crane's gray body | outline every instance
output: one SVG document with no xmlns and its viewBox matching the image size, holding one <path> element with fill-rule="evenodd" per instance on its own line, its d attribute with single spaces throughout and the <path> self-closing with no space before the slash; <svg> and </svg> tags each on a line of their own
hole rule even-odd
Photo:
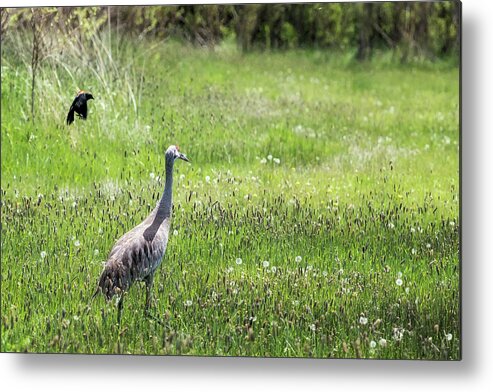
<svg viewBox="0 0 493 392">
<path fill-rule="evenodd" d="M 154 273 L 161 263 L 167 247 L 172 215 L 172 201 L 173 167 L 175 159 L 179 158 L 188 161 L 187 157 L 178 151 L 178 147 L 170 146 L 166 152 L 166 177 L 164 191 L 160 201 L 151 213 L 144 221 L 122 236 L 115 244 L 110 252 L 99 280 L 98 287 L 95 295 L 100 292 L 109 300 L 115 295 L 120 295 L 118 320 L 120 320 L 123 303 L 123 293 L 127 291 L 135 281 L 145 281 L 147 290 L 146 303 L 146 311 L 149 307 Z"/>
<path fill-rule="evenodd" d="M 166 250 L 171 221 L 171 214 L 167 215 L 160 211 L 159 204 L 143 222 L 122 236 L 113 247 L 109 255 L 99 282 L 99 287 L 107 299 L 111 299 L 113 296 L 129 289 L 133 282 L 152 278 L 156 270 L 161 263 Z"/>
</svg>

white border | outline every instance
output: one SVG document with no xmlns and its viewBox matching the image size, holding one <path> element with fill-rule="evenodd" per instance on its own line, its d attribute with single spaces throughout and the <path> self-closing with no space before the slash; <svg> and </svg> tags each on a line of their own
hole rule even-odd
<svg viewBox="0 0 493 392">
<path fill-rule="evenodd" d="M 0 384 L 4 390 L 97 391 L 131 390 L 146 391 L 174 390 L 219 391 L 259 390 L 282 391 L 336 390 L 347 391 L 483 391 L 490 390 L 493 380 L 491 369 L 493 349 L 492 264 L 491 252 L 493 213 L 492 176 L 492 140 L 493 82 L 492 77 L 493 1 L 463 0 L 463 154 L 462 159 L 463 305 L 463 361 L 456 362 L 323 360 L 223 358 L 151 357 L 126 357 L 112 356 L 0 354 Z M 13 1 L 3 0 L 1 6 L 82 5 L 114 5 L 180 3 L 157 1 L 106 1 Z M 207 1 L 185 1 L 184 3 L 210 3 Z"/>
</svg>

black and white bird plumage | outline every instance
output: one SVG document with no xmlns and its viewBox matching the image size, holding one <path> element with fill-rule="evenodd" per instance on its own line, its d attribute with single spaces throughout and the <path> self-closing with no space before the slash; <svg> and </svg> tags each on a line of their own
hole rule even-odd
<svg viewBox="0 0 493 392">
<path fill-rule="evenodd" d="M 78 117 L 83 119 L 83 120 L 87 119 L 88 108 L 87 105 L 87 101 L 94 98 L 92 94 L 86 91 L 80 90 L 77 94 L 69 110 L 66 121 L 69 126 L 74 120 L 74 113 L 77 113 Z"/>
</svg>

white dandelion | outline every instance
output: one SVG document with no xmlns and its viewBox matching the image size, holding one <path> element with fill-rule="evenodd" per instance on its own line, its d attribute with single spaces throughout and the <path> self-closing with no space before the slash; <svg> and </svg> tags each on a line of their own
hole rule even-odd
<svg viewBox="0 0 493 392">
<path fill-rule="evenodd" d="M 447 336 L 446 337 L 447 341 L 451 341 L 453 337 L 454 336 L 450 333 L 449 333 L 445 335 Z"/>
<path fill-rule="evenodd" d="M 265 260 L 262 264 L 264 268 L 268 268 L 269 266 L 269 262 Z"/>
<path fill-rule="evenodd" d="M 371 342 L 370 340 L 370 348 L 374 349 L 375 348 L 377 344 L 376 342 L 372 340 Z"/>
<path fill-rule="evenodd" d="M 280 164 L 280 159 L 278 158 L 273 158 L 273 162 L 277 164 Z"/>
<path fill-rule="evenodd" d="M 398 278 L 395 283 L 396 283 L 397 286 L 402 286 L 403 282 L 402 279 Z"/>
<path fill-rule="evenodd" d="M 79 247 L 80 245 L 80 241 L 79 240 L 75 240 L 74 242 L 74 246 Z"/>
<path fill-rule="evenodd" d="M 316 325 L 314 324 L 312 324 L 311 323 L 310 328 L 312 331 L 316 331 Z"/>
<path fill-rule="evenodd" d="M 210 176 L 206 176 L 205 179 L 205 180 L 208 184 L 210 181 Z"/>
<path fill-rule="evenodd" d="M 41 251 L 40 255 L 43 260 L 47 255 L 46 251 Z"/>
<path fill-rule="evenodd" d="M 193 304 L 192 300 L 186 300 L 185 302 L 185 306 L 189 307 Z"/>
<path fill-rule="evenodd" d="M 177 232 L 179 231 L 175 229 L 174 231 L 173 229 L 173 235 L 176 236 L 180 233 Z"/>
<path fill-rule="evenodd" d="M 295 262 L 300 263 L 302 261 L 302 257 L 300 256 L 296 256 L 295 261 Z"/>
<path fill-rule="evenodd" d="M 273 157 L 270 153 L 267 157 L 267 158 L 270 162 L 273 158 Z"/>
<path fill-rule="evenodd" d="M 237 258 L 236 260 L 236 264 L 239 265 L 243 264 L 242 263 L 242 259 L 241 258 Z"/>
<path fill-rule="evenodd" d="M 382 338 L 381 338 L 378 343 L 380 343 L 378 344 L 382 347 L 386 347 L 387 345 L 387 343 L 386 339 Z"/>
<path fill-rule="evenodd" d="M 271 272 L 275 274 L 277 271 L 277 267 L 273 266 L 271 268 Z"/>
<path fill-rule="evenodd" d="M 152 180 L 156 179 L 155 178 L 155 173 L 153 172 L 152 171 L 149 175 L 149 176 L 151 179 Z"/>
<path fill-rule="evenodd" d="M 361 316 L 359 319 L 359 323 L 362 325 L 366 325 L 368 323 L 368 319 L 365 317 Z"/>
</svg>

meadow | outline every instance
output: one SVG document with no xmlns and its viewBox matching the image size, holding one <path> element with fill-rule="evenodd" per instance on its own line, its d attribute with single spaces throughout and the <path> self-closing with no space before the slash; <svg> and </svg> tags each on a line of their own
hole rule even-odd
<svg viewBox="0 0 493 392">
<path fill-rule="evenodd" d="M 29 51 L 2 45 L 1 105 L 1 352 L 22 352 L 347 358 L 460 359 L 459 160 L 459 70 L 455 64 L 442 61 L 401 65 L 386 57 L 356 65 L 348 55 L 333 55 L 328 51 L 304 50 L 243 54 L 227 42 L 210 51 L 174 42 L 130 41 L 109 47 L 104 42 L 91 48 L 90 56 L 71 47 L 42 62 L 36 82 L 36 118 L 31 119 Z M 126 295 L 122 323 L 118 326 L 115 302 L 106 303 L 101 295 L 91 300 L 102 266 L 115 240 L 146 217 L 159 199 L 164 186 L 164 152 L 171 143 L 179 145 L 193 163 L 177 162 L 175 170 L 173 223 L 166 256 L 155 276 L 153 313 L 161 323 L 144 316 L 145 285 L 135 284 Z M 78 88 L 93 92 L 88 119 L 66 127 L 64 118 Z"/>
</svg>

